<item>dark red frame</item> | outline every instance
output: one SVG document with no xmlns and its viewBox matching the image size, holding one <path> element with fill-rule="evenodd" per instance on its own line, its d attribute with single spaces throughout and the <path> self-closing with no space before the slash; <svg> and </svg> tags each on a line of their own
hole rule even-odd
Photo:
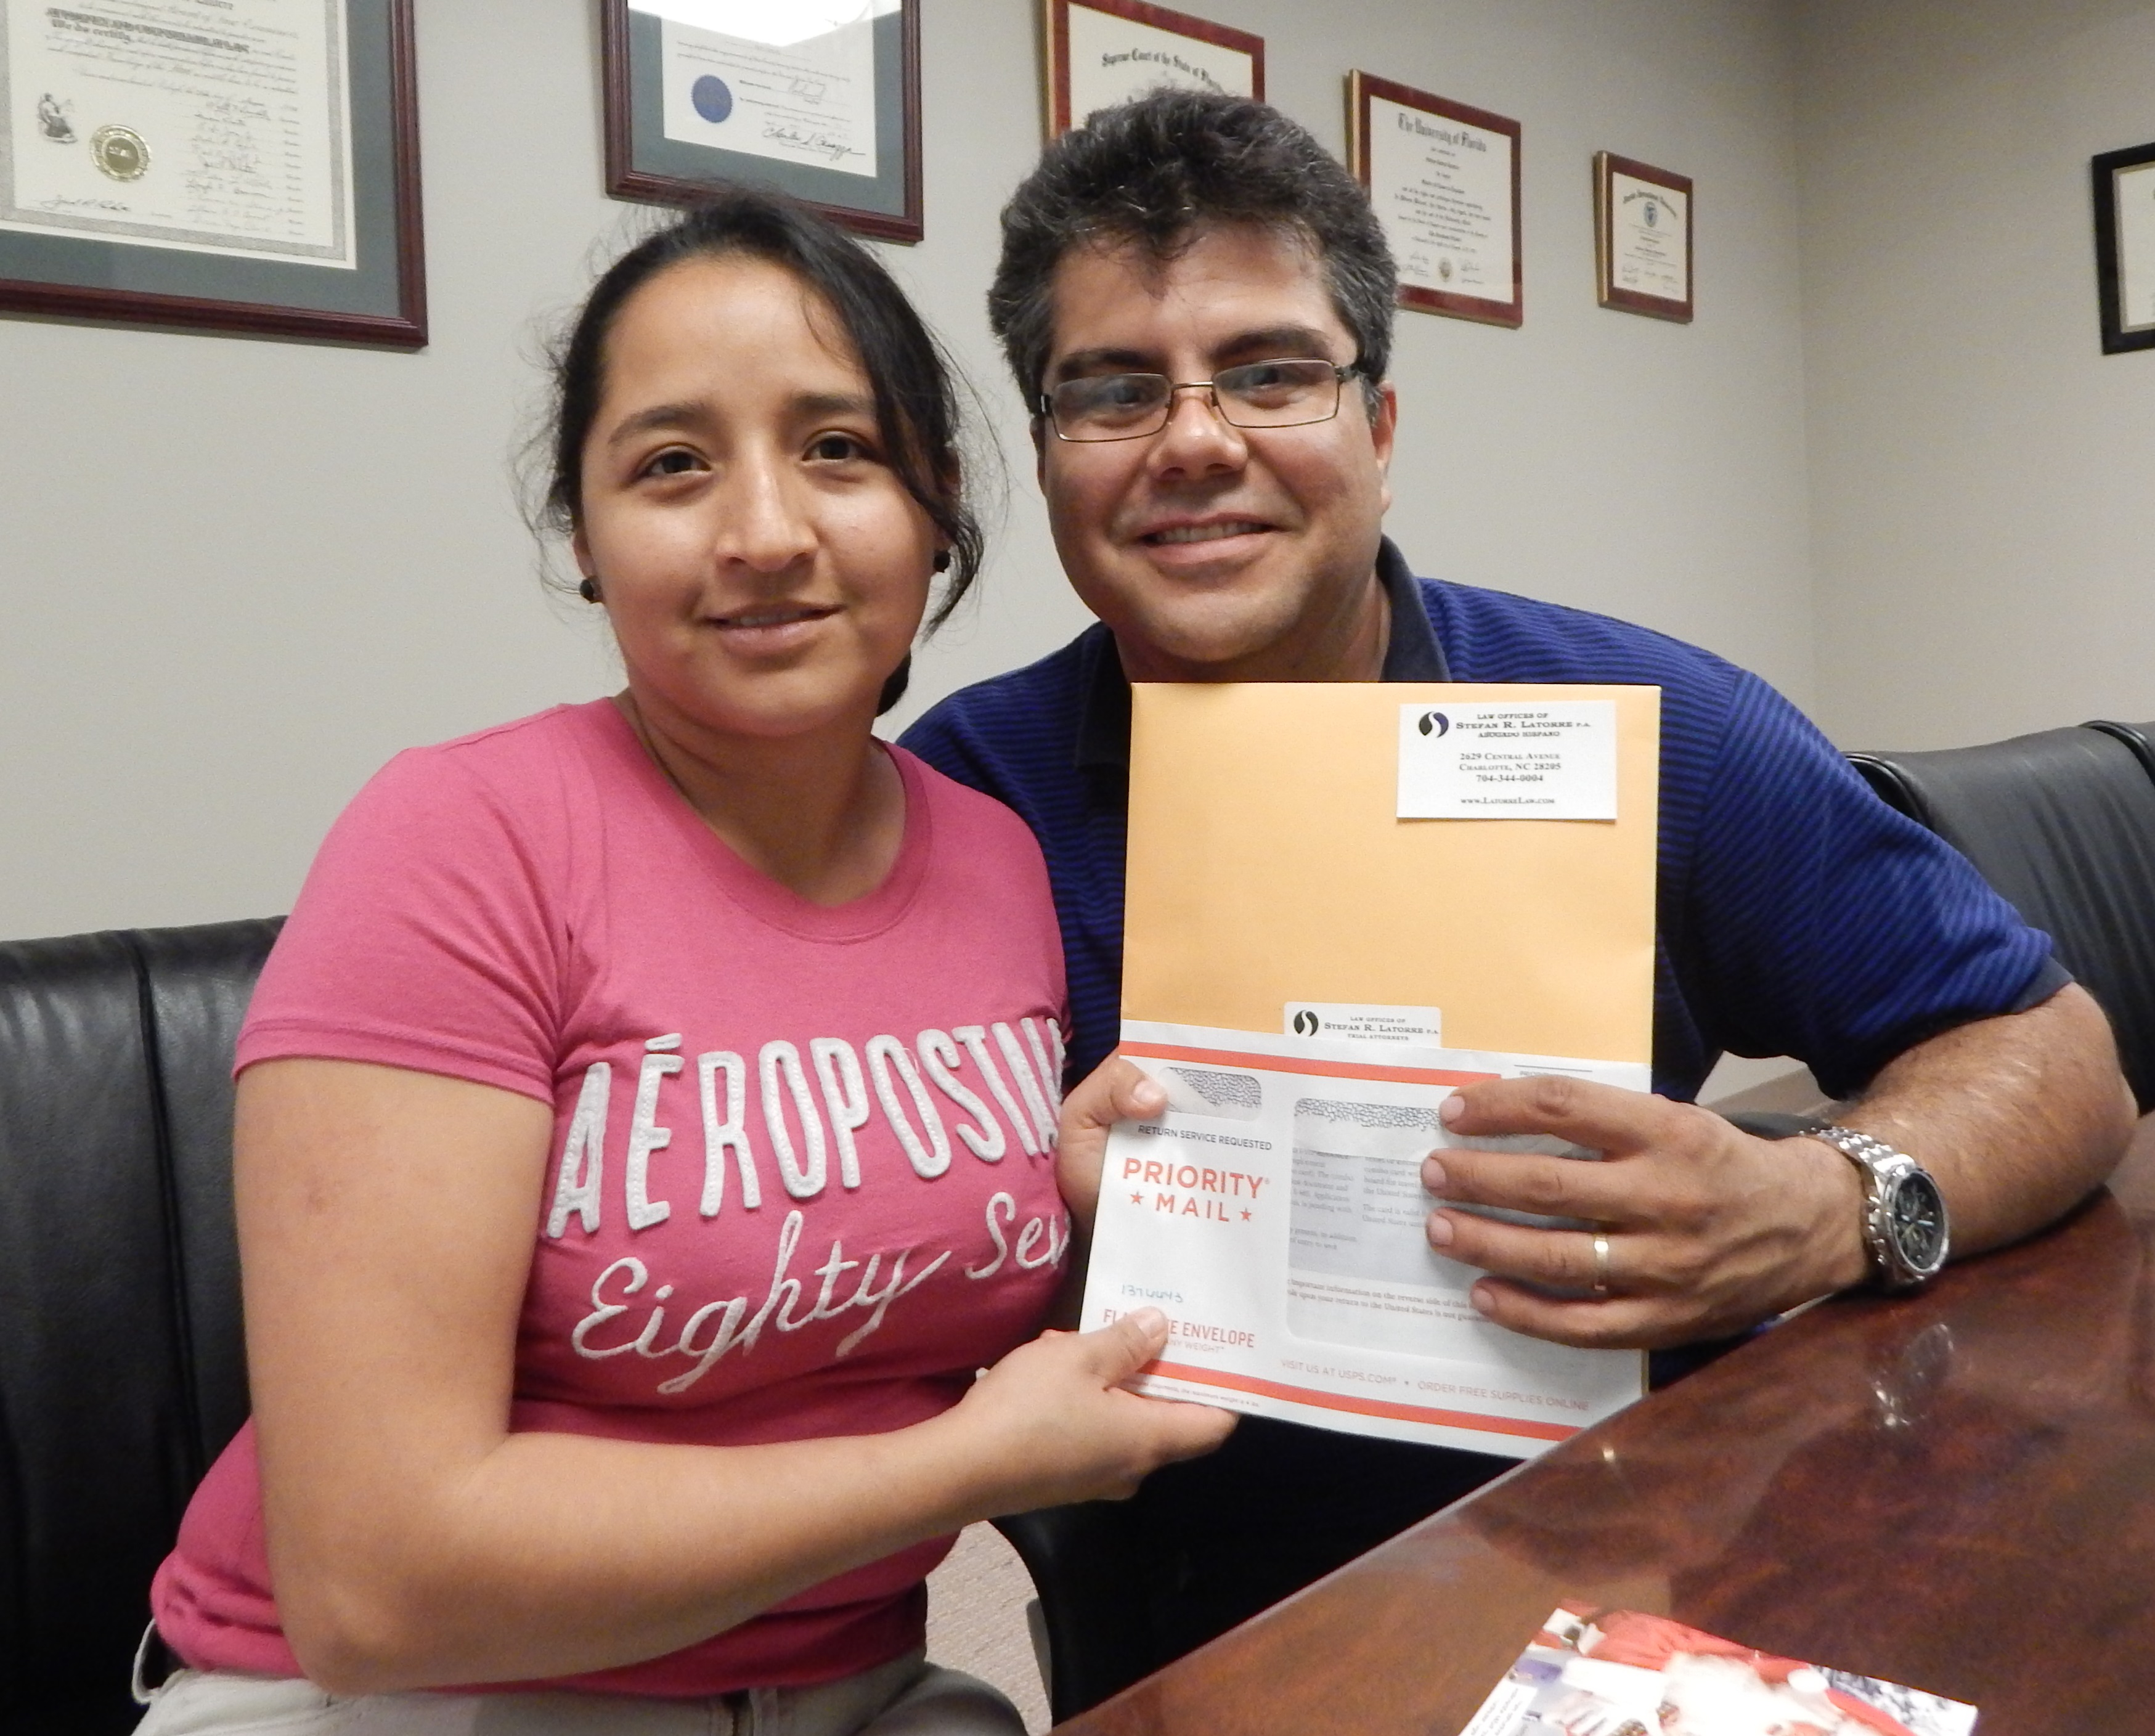
<svg viewBox="0 0 2155 1736">
<path fill-rule="evenodd" d="M 613 198 L 690 206 L 709 196 L 709 187 L 702 182 L 637 170 L 633 165 L 627 0 L 601 0 L 606 191 Z M 900 243 L 919 243 L 924 233 L 920 134 L 919 0 L 900 0 L 900 19 L 904 211 L 899 215 L 804 199 L 801 202 L 857 233 Z"/>
<path fill-rule="evenodd" d="M 389 0 L 392 114 L 399 312 L 394 315 L 371 315 L 0 278 L 0 310 L 161 327 L 228 330 L 253 335 L 319 339 L 407 350 L 418 350 L 428 341 L 421 192 L 417 90 L 412 0 Z"/>
<path fill-rule="evenodd" d="M 1397 293 L 1400 306 L 1514 329 L 1523 321 L 1523 274 L 1521 196 L 1522 126 L 1519 121 L 1357 70 L 1348 74 L 1349 155 L 1354 173 L 1366 192 L 1371 186 L 1369 104 L 1373 96 L 1461 124 L 1506 135 L 1511 140 L 1512 297 L 1509 304 L 1402 283 Z"/>
<path fill-rule="evenodd" d="M 1265 97 L 1264 39 L 1259 35 L 1180 13 L 1144 0 L 1074 0 L 1086 8 L 1251 55 L 1252 63 L 1252 97 L 1261 102 Z M 1068 13 L 1072 0 L 1045 0 L 1043 26 L 1047 52 L 1044 64 L 1045 104 L 1050 141 L 1072 126 L 1069 73 Z"/>
<path fill-rule="evenodd" d="M 1695 196 L 1692 179 L 1611 152 L 1600 151 L 1594 157 L 1594 175 L 1597 287 L 1600 305 L 1681 323 L 1691 323 L 1695 310 Z M 1684 196 L 1686 207 L 1686 296 L 1680 301 L 1624 289 L 1614 284 L 1612 174 L 1620 173 Z"/>
</svg>

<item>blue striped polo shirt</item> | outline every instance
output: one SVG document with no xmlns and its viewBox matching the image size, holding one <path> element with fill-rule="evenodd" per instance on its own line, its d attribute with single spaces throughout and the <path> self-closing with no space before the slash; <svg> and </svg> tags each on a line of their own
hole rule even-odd
<svg viewBox="0 0 2155 1736">
<path fill-rule="evenodd" d="M 1692 1098 L 1720 1053 L 1800 1057 L 1834 1097 L 1853 1095 L 1889 1060 L 1920 1040 L 1968 1021 L 2034 1006 L 2071 980 L 2049 947 L 1950 846 L 1881 803 L 1819 731 L 1766 683 L 1707 652 L 1620 620 L 1502 592 L 1415 578 L 1388 539 L 1376 568 L 1392 604 L 1385 681 L 1638 684 L 1662 689 L 1653 1088 L 1671 1098 Z M 1129 720 L 1129 690 L 1109 631 L 1098 624 L 1033 665 L 969 687 L 934 706 L 904 734 L 903 745 L 952 777 L 999 798 L 1025 818 L 1043 847 L 1063 933 L 1073 1023 L 1069 1078 L 1082 1078 L 1113 1047 L 1118 1034 Z"/>
</svg>

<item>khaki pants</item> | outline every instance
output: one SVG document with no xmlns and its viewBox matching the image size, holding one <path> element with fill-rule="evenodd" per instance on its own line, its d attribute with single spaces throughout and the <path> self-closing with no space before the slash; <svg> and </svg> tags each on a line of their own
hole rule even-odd
<svg viewBox="0 0 2155 1736">
<path fill-rule="evenodd" d="M 307 1681 L 181 1669 L 153 1692 L 135 1736 L 1022 1736 L 1023 1721 L 1006 1697 L 974 1677 L 928 1664 L 917 1651 L 869 1671 L 811 1687 L 748 1690 L 707 1698 L 678 1700 L 556 1691 L 473 1694 L 434 1691 L 358 1696 L 331 1695 Z"/>
</svg>

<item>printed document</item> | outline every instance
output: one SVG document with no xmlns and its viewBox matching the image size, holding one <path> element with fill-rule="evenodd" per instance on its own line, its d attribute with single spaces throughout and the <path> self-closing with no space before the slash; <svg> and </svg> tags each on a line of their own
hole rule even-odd
<svg viewBox="0 0 2155 1736">
<path fill-rule="evenodd" d="M 1335 1041 L 1125 1019 L 1120 1052 L 1164 1087 L 1170 1106 L 1158 1120 L 1118 1125 L 1108 1143 L 1082 1323 L 1089 1330 L 1143 1306 L 1159 1306 L 1171 1321 L 1170 1347 L 1133 1385 L 1148 1392 L 1352 1432 L 1530 1457 L 1641 1396 L 1646 1360 L 1638 1351 L 1588 1351 L 1524 1337 L 1483 1319 L 1467 1298 L 1479 1272 L 1434 1252 L 1423 1227 L 1436 1202 L 1421 1188 L 1420 1160 L 1433 1149 L 1463 1145 L 1593 1158 L 1552 1139 L 1461 1139 L 1443 1128 L 1436 1108 L 1456 1088 L 1478 1079 L 1554 1073 L 1641 1091 L 1649 1084 L 1646 1064 L 1411 1047 L 1387 1040 Z"/>
<path fill-rule="evenodd" d="M 346 269 L 356 268 L 345 0 L 223 0 L 209 9 L 197 0 L 0 0 L 0 228 Z"/>
<path fill-rule="evenodd" d="M 864 0 L 820 0 L 810 8 L 701 3 L 688 6 L 678 0 L 640 0 L 637 9 L 662 11 L 663 127 L 668 140 L 873 178 L 878 172 L 874 14 L 882 8 Z M 789 29 L 758 23 L 760 13 L 795 21 Z"/>
<path fill-rule="evenodd" d="M 1749 1736 L 1749 1733 L 1804 1733 L 1830 1736 L 1968 1736 L 1978 1723 L 1977 1707 L 1866 1675 L 1769 1653 L 1684 1625 L 1662 1615 L 1625 1609 L 1554 1610 L 1467 1725 L 1461 1736 L 1620 1736 L 1626 1732 L 1707 1732 L 1717 1736 Z"/>
</svg>

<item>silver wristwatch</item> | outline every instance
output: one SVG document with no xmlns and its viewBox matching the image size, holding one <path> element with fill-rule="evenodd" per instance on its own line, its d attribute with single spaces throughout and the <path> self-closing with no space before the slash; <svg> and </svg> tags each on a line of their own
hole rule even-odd
<svg viewBox="0 0 2155 1736">
<path fill-rule="evenodd" d="M 1830 1123 L 1819 1122 L 1805 1129 L 1806 1134 L 1834 1147 L 1855 1164 L 1862 1178 L 1866 1199 L 1861 1228 L 1876 1285 L 1886 1290 L 1910 1290 L 1922 1285 L 1944 1267 L 1950 1252 L 1947 1206 L 1933 1178 L 1911 1157 L 1869 1134 Z"/>
</svg>

